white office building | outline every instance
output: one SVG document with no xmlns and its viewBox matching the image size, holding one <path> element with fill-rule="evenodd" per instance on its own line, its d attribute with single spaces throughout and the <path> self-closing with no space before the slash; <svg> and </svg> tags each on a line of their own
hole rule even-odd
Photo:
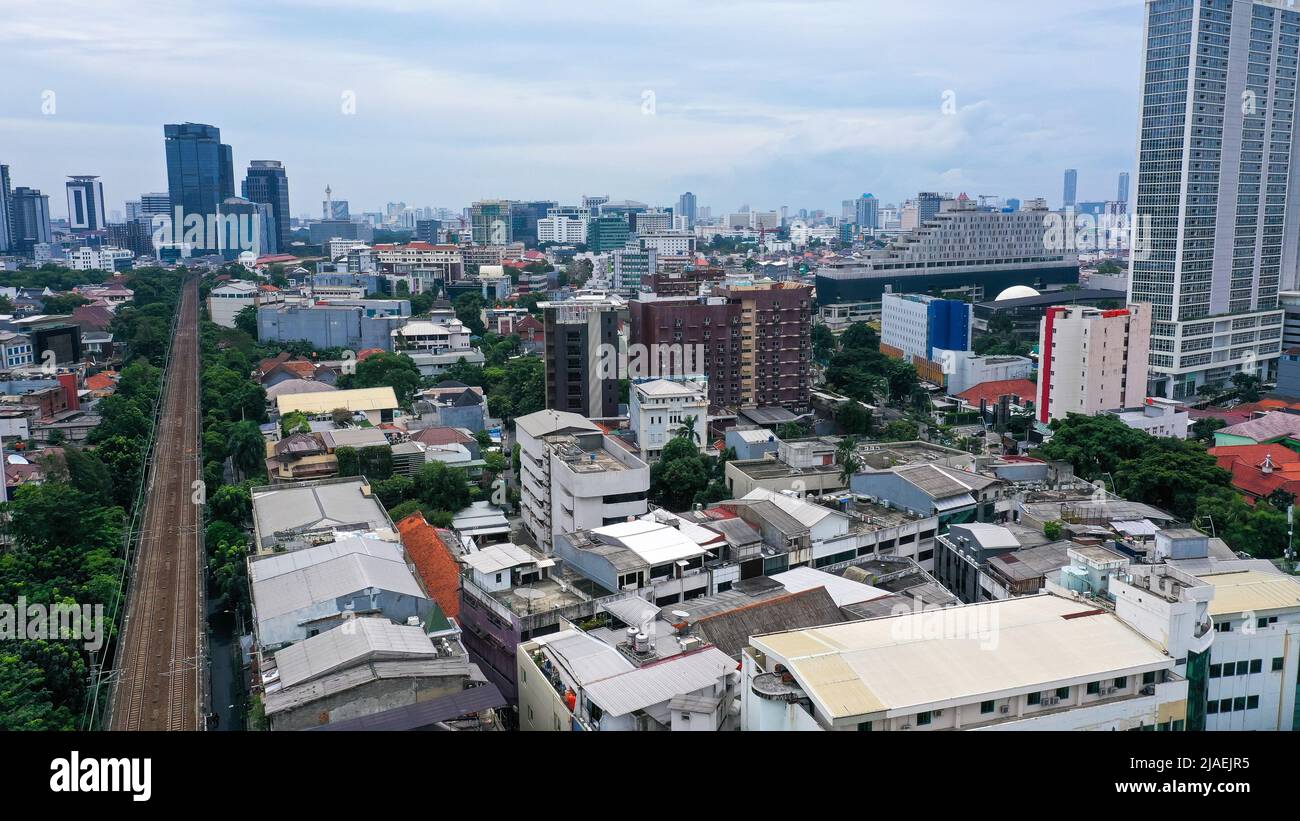
<svg viewBox="0 0 1300 821">
<path fill-rule="evenodd" d="M 1179 400 L 1194 397 L 1200 386 L 1226 383 L 1237 372 L 1259 373 L 1266 381 L 1277 371 L 1283 320 L 1278 291 L 1296 288 L 1300 250 L 1300 209 L 1287 206 L 1296 200 L 1297 177 L 1289 172 L 1295 156 L 1295 63 L 1300 57 L 1300 11 L 1278 0 L 1201 1 L 1184 3 L 1148 2 L 1142 73 L 1144 79 L 1135 214 L 1146 245 L 1132 255 L 1129 301 L 1152 303 L 1151 393 Z"/>
<path fill-rule="evenodd" d="M 1151 305 L 1136 303 L 1125 309 L 1106 310 L 1077 305 L 1050 307 L 1040 322 L 1040 366 L 1038 379 L 1039 417 L 1041 422 L 1064 418 L 1071 413 L 1092 416 L 1107 410 L 1141 407 L 1146 399 L 1148 363 L 1147 355 L 1151 337 Z"/>
<path fill-rule="evenodd" d="M 709 402 L 706 380 L 676 380 L 658 379 L 633 384 L 630 393 L 630 424 L 636 436 L 641 459 L 646 462 L 657 459 L 663 449 L 682 429 L 689 419 L 694 419 L 695 443 L 702 452 L 708 450 L 708 433 L 707 426 Z"/>
<path fill-rule="evenodd" d="M 537 239 L 539 243 L 584 244 L 587 238 L 588 219 L 584 218 L 558 215 L 552 215 L 537 220 Z"/>
<path fill-rule="evenodd" d="M 602 429 L 581 415 L 566 412 L 545 410 L 515 419 L 515 438 L 520 447 L 522 516 L 524 526 L 538 547 L 550 554 L 554 535 L 598 528 L 648 512 L 649 468 L 646 463 L 606 435 Z"/>
<path fill-rule="evenodd" d="M 112 272 L 117 270 L 118 264 L 123 262 L 128 263 L 134 259 L 134 255 L 130 250 L 108 246 L 99 248 L 82 247 L 68 253 L 68 268 L 78 271 L 88 271 L 95 270 Z"/>
<path fill-rule="evenodd" d="M 1175 672 L 1175 660 L 1117 615 L 1070 596 L 1043 594 L 927 611 L 902 603 L 892 616 L 752 637 L 742 654 L 741 727 L 745 730 L 925 731 L 940 730 L 1079 730 L 1184 729 L 1189 682 Z"/>
</svg>

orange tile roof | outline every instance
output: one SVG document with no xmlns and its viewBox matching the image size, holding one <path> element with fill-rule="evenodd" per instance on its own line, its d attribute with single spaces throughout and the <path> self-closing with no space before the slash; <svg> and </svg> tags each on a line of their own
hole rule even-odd
<svg viewBox="0 0 1300 821">
<path fill-rule="evenodd" d="M 1215 457 L 1220 467 L 1231 472 L 1233 487 L 1245 494 L 1263 499 L 1276 490 L 1283 489 L 1300 497 L 1300 455 L 1280 443 L 1261 445 L 1246 445 L 1211 448 L 1208 452 Z M 1267 459 L 1272 465 L 1272 470 L 1266 473 L 1262 467 Z"/>
<path fill-rule="evenodd" d="M 111 389 L 116 385 L 118 373 L 111 371 L 106 371 L 88 377 L 85 382 L 87 389 L 94 391 L 101 391 Z"/>
<path fill-rule="evenodd" d="M 978 406 L 982 398 L 992 404 L 998 402 L 1002 396 L 1007 395 L 1025 400 L 1032 401 L 1036 398 L 1037 387 L 1034 382 L 1026 379 L 1014 379 L 985 382 L 972 387 L 957 396 L 972 405 Z"/>
<path fill-rule="evenodd" d="M 460 598 L 460 567 L 450 550 L 437 533 L 437 529 L 426 521 L 422 513 L 416 512 L 396 523 L 406 549 L 417 569 L 429 593 L 446 615 L 453 618 L 458 617 Z"/>
</svg>

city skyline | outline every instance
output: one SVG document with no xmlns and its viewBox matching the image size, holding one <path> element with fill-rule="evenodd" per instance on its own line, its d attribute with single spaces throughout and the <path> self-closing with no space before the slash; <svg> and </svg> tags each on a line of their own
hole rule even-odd
<svg viewBox="0 0 1300 821">
<path fill-rule="evenodd" d="M 977 10 L 954 3 L 940 16 L 883 4 L 863 14 L 838 1 L 801 4 L 798 15 L 819 46 L 794 55 L 777 76 L 755 55 L 789 38 L 790 31 L 729 2 L 681 6 L 701 32 L 680 32 L 668 48 L 623 43 L 634 24 L 657 28 L 675 17 L 671 5 L 656 19 L 602 6 L 596 15 L 579 2 L 554 15 L 490 4 L 476 20 L 459 19 L 450 4 L 414 4 L 392 0 L 355 11 L 325 0 L 300 0 L 286 13 L 236 3 L 216 10 L 181 1 L 154 16 L 149 7 L 113 13 L 88 4 L 77 15 L 83 32 L 103 46 L 89 52 L 42 6 L 23 2 L 22 22 L 0 33 L 7 61 L 24 67 L 0 93 L 0 140 L 16 179 L 34 188 L 56 191 L 73 172 L 100 175 L 110 212 L 165 183 L 165 163 L 157 144 L 163 122 L 205 122 L 220 128 L 240 174 L 251 160 L 280 159 L 293 182 L 291 212 L 316 214 L 326 183 L 358 213 L 394 201 L 458 209 L 486 197 L 575 201 L 586 192 L 670 206 L 687 189 L 717 213 L 739 206 L 836 211 L 838 202 L 868 189 L 889 204 L 926 189 L 1054 201 L 1063 167 L 1079 168 L 1082 201 L 1109 199 L 1118 174 L 1134 168 L 1142 4 L 1116 1 L 1071 16 L 1016 2 L 1022 26 L 1010 32 Z M 587 50 L 588 75 L 560 69 L 563 62 L 521 57 L 523 43 L 565 32 Z M 286 44 L 269 43 L 265 34 L 291 18 L 298 37 Z M 924 17 L 930 48 L 920 52 L 902 46 Z M 722 26 L 736 34 L 718 48 L 698 48 Z M 293 70 L 273 70 L 256 54 L 278 53 Z M 377 19 L 401 24 L 391 37 L 364 32 L 393 30 L 362 25 Z M 872 60 L 846 61 L 869 35 Z M 495 45 L 484 55 L 471 46 L 490 31 Z M 439 43 L 436 63 L 420 46 Z M 1049 66 L 1050 85 L 1037 81 Z"/>
</svg>

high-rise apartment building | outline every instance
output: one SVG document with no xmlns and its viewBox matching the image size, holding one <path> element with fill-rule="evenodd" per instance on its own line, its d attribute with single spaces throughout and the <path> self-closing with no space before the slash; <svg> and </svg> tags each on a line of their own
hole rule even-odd
<svg viewBox="0 0 1300 821">
<path fill-rule="evenodd" d="M 795 281 L 715 289 L 713 296 L 638 300 L 630 303 L 631 343 L 645 346 L 651 357 L 680 353 L 681 361 L 707 376 L 710 402 L 720 406 L 781 406 L 797 412 L 806 411 L 810 404 L 811 378 L 811 288 Z M 672 373 L 665 376 L 696 375 Z"/>
<path fill-rule="evenodd" d="M 8 201 L 12 210 L 11 223 L 12 238 L 11 242 L 12 250 L 27 256 L 35 256 L 35 246 L 52 243 L 52 233 L 49 214 L 48 196 L 42 194 L 39 190 L 21 186 L 14 189 Z"/>
<path fill-rule="evenodd" d="M 585 294 L 571 300 L 538 303 L 543 312 L 545 334 L 546 404 L 548 409 L 573 413 L 592 418 L 617 417 L 619 401 L 619 312 L 626 304 L 623 300 L 600 294 Z"/>
<path fill-rule="evenodd" d="M 873 195 L 868 193 L 854 201 L 855 211 L 855 221 L 861 230 L 869 232 L 879 228 L 879 200 Z"/>
<path fill-rule="evenodd" d="M 1041 422 L 1064 418 L 1071 413 L 1091 416 L 1110 410 L 1139 407 L 1145 404 L 1151 324 L 1151 306 L 1138 303 L 1126 308 L 1106 310 L 1080 305 L 1050 307 L 1040 323 L 1040 366 L 1038 380 L 1038 415 Z"/>
<path fill-rule="evenodd" d="M 1149 0 L 1143 56 L 1144 85 L 1135 216 L 1147 243 L 1132 255 L 1129 301 L 1152 303 L 1151 392 L 1178 400 L 1194 396 L 1202 386 L 1225 384 L 1236 372 L 1247 371 L 1271 379 L 1280 355 L 1283 318 L 1277 293 L 1295 287 L 1300 251 L 1300 208 L 1296 208 L 1295 139 L 1296 60 L 1300 58 L 1300 12 L 1276 0 Z"/>
<path fill-rule="evenodd" d="M 204 123 L 164 124 L 165 143 L 170 203 L 173 209 L 181 209 L 182 225 L 173 225 L 173 231 L 179 235 L 184 228 L 183 221 L 197 215 L 205 221 L 216 215 L 222 202 L 235 195 L 232 149 L 221 141 L 219 128 Z M 208 247 L 208 231 L 202 231 L 204 239 L 195 245 L 195 250 L 215 253 L 219 248 Z"/>
<path fill-rule="evenodd" d="M 96 176 L 81 175 L 71 177 L 66 184 L 69 228 L 75 232 L 91 232 L 103 230 L 108 225 L 105 215 L 103 187 Z"/>
<path fill-rule="evenodd" d="M 698 211 L 696 195 L 688 191 L 683 194 L 679 197 L 676 215 L 685 219 L 687 228 L 693 228 L 697 220 Z"/>
<path fill-rule="evenodd" d="M 12 232 L 12 211 L 9 172 L 9 166 L 0 164 L 0 254 L 10 252 L 13 241 Z"/>
<path fill-rule="evenodd" d="M 272 160 L 252 160 L 243 183 L 243 197 L 251 202 L 269 205 L 272 223 L 270 232 L 264 241 L 265 252 L 269 254 L 283 253 L 288 247 L 290 231 L 290 211 L 287 175 L 281 162 Z"/>
</svg>

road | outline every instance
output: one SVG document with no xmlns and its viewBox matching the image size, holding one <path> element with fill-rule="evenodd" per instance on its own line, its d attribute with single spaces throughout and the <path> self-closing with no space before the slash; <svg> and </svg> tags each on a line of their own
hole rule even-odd
<svg viewBox="0 0 1300 821">
<path fill-rule="evenodd" d="M 164 381 L 163 403 L 149 475 L 140 533 L 135 544 L 126 618 L 117 650 L 109 727 L 114 730 L 205 730 L 205 616 L 203 602 L 203 549 L 200 528 L 202 508 L 194 499 L 200 472 L 199 429 L 198 280 L 193 277 L 183 288 L 179 321 Z"/>
</svg>

